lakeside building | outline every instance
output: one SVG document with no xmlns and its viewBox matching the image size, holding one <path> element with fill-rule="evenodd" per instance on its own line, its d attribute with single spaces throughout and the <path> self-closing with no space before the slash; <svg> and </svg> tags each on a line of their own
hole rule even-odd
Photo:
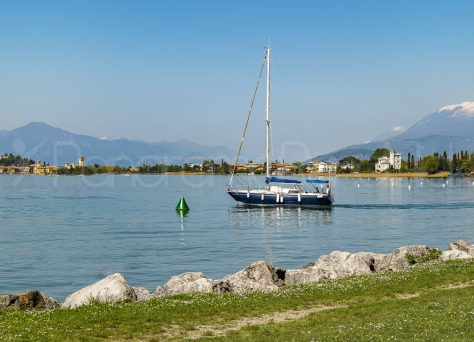
<svg viewBox="0 0 474 342">
<path fill-rule="evenodd" d="M 336 173 L 337 171 L 337 165 L 333 163 L 321 161 L 312 161 L 311 163 L 310 161 L 306 167 L 306 171 L 309 173 Z"/>
<path fill-rule="evenodd" d="M 237 172 L 241 173 L 258 174 L 263 173 L 265 172 L 264 168 L 264 164 L 250 161 L 249 162 L 241 164 L 237 164 L 235 168 Z M 232 163 L 228 164 L 228 165 L 231 171 L 233 169 L 235 164 Z"/>
<path fill-rule="evenodd" d="M 37 161 L 33 166 L 33 174 L 36 175 L 50 175 L 57 174 L 59 170 L 59 167 L 57 166 L 42 165 L 41 161 Z M 30 171 L 27 172 L 30 173 Z"/>
<path fill-rule="evenodd" d="M 59 167 L 57 166 L 41 166 L 39 167 L 34 167 L 33 172 L 34 175 L 54 175 L 58 173 L 59 169 Z"/>
<path fill-rule="evenodd" d="M 272 175 L 290 175 L 296 172 L 297 167 L 294 165 L 286 163 L 281 163 L 275 162 L 271 164 L 271 170 Z"/>
<path fill-rule="evenodd" d="M 31 170 L 29 166 L 24 166 L 26 167 L 18 167 L 19 174 L 24 175 L 29 175 L 31 172 Z"/>
<path fill-rule="evenodd" d="M 19 173 L 19 167 L 12 165 L 11 165 L 7 167 L 6 172 L 6 173 L 12 175 L 10 174 L 15 174 Z"/>
<path fill-rule="evenodd" d="M 212 164 L 211 163 L 203 165 L 203 171 L 207 172 L 208 174 L 212 174 L 217 173 L 219 169 L 219 165 L 217 164 Z"/>
<path fill-rule="evenodd" d="M 247 163 L 241 165 L 250 170 L 255 170 L 261 168 L 263 168 L 263 164 L 261 163 L 259 163 L 250 161 Z"/>
<path fill-rule="evenodd" d="M 187 163 L 183 165 L 186 166 L 192 169 L 194 170 L 192 171 L 202 171 L 203 167 L 203 163 Z"/>
<path fill-rule="evenodd" d="M 389 157 L 383 156 L 385 157 L 380 157 L 375 165 L 375 171 L 378 172 L 383 172 L 387 171 L 391 169 L 396 170 L 400 170 L 401 168 L 401 162 L 402 158 L 400 153 L 396 153 L 394 150 L 390 150 Z"/>
<path fill-rule="evenodd" d="M 247 163 L 241 166 L 251 174 L 260 173 L 265 173 L 264 166 L 262 163 L 259 163 L 250 161 Z"/>
<path fill-rule="evenodd" d="M 4 167 L 0 167 L 0 174 L 16 174 L 27 175 L 31 173 L 31 170 L 29 166 L 18 166 L 10 165 L 12 166 Z"/>
<path fill-rule="evenodd" d="M 64 168 L 69 169 L 67 170 L 74 169 L 80 167 L 82 167 L 81 168 L 85 166 L 85 158 L 86 157 L 80 156 L 77 163 L 66 163 L 64 164 Z"/>
<path fill-rule="evenodd" d="M 387 157 L 383 156 L 385 157 L 380 157 L 375 165 L 375 171 L 378 172 L 384 172 L 389 170 L 391 165 L 390 166 L 390 161 L 389 157 Z"/>
<path fill-rule="evenodd" d="M 355 166 L 351 163 L 347 163 L 339 165 L 340 169 L 343 170 L 354 170 Z"/>
</svg>

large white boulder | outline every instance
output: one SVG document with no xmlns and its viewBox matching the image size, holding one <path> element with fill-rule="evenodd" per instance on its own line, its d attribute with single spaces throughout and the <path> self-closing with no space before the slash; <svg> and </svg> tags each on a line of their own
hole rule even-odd
<svg viewBox="0 0 474 342">
<path fill-rule="evenodd" d="M 370 273 L 375 271 L 375 264 L 384 258 L 384 254 L 378 254 L 366 252 L 360 252 L 353 254 L 346 252 L 335 251 L 327 255 L 323 255 L 315 261 L 300 269 L 287 270 L 285 276 L 285 285 L 293 285 L 320 281 L 326 279 L 334 279 Z"/>
<path fill-rule="evenodd" d="M 412 258 L 415 264 L 417 260 L 421 260 L 425 257 L 432 255 L 434 258 L 438 252 L 441 257 L 441 251 L 435 248 L 432 248 L 425 245 L 416 245 L 412 246 L 406 246 L 395 249 L 394 251 L 384 256 L 380 261 L 375 264 L 375 272 L 392 271 L 400 271 L 407 268 L 413 264 L 410 261 Z"/>
<path fill-rule="evenodd" d="M 443 251 L 441 256 L 441 260 L 445 261 L 449 260 L 468 259 L 473 258 L 473 257 L 464 251 L 458 250 L 449 250 L 447 251 Z"/>
<path fill-rule="evenodd" d="M 188 272 L 175 276 L 171 277 L 169 281 L 164 285 L 163 290 L 164 295 L 172 295 L 176 294 L 187 293 L 200 292 L 209 293 L 213 291 L 213 281 L 205 277 L 204 273 L 198 272 Z"/>
<path fill-rule="evenodd" d="M 225 292 L 246 293 L 258 291 L 267 292 L 274 291 L 284 284 L 285 275 L 285 271 L 274 267 L 268 263 L 262 260 L 259 260 L 246 268 L 232 275 L 228 275 L 221 280 L 215 282 L 214 289 L 215 292 Z"/>
<path fill-rule="evenodd" d="M 63 307 L 68 308 L 74 308 L 79 306 L 86 305 L 93 301 L 97 301 L 105 303 L 114 303 L 124 301 L 137 300 L 137 296 L 133 288 L 127 283 L 122 275 L 118 273 L 115 273 L 93 284 L 79 290 L 73 293 L 66 298 Z"/>
<path fill-rule="evenodd" d="M 465 252 L 471 256 L 472 257 L 474 257 L 474 245 L 472 245 L 468 244 L 465 240 L 458 240 L 454 242 L 449 243 L 448 250 L 456 250 Z"/>
</svg>

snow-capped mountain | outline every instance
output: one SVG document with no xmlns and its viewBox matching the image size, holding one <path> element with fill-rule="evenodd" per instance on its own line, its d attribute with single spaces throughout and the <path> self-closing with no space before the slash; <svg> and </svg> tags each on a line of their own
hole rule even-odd
<svg viewBox="0 0 474 342">
<path fill-rule="evenodd" d="M 405 138 L 416 138 L 436 135 L 462 137 L 474 137 L 474 102 L 465 102 L 458 104 L 450 105 L 440 108 L 437 112 L 427 116 L 415 124 L 406 131 L 404 135 Z"/>
<path fill-rule="evenodd" d="M 328 154 L 318 156 L 313 159 L 325 160 L 336 162 L 346 156 L 353 156 L 364 159 L 368 159 L 374 150 L 378 147 L 383 147 L 392 148 L 402 153 L 404 157 L 410 152 L 417 157 L 433 153 L 446 151 L 452 153 L 462 150 L 474 151 L 474 102 L 462 102 L 462 103 L 444 106 L 437 111 L 423 118 L 405 131 L 400 127 L 396 127 L 380 135 L 367 143 L 349 146 Z"/>
</svg>

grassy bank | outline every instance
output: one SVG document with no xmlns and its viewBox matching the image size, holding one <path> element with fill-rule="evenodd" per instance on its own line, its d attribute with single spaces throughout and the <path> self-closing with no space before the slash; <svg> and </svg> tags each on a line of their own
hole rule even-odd
<svg viewBox="0 0 474 342">
<path fill-rule="evenodd" d="M 307 341 L 313 340 L 404 340 L 408 339 L 429 340 L 474 340 L 474 261 L 451 261 L 422 264 L 404 272 L 375 274 L 313 284 L 283 288 L 276 292 L 268 294 L 259 293 L 242 296 L 231 294 L 220 295 L 210 294 L 183 295 L 144 302 L 125 303 L 114 305 L 96 304 L 72 310 L 61 310 L 21 312 L 11 310 L 0 312 L 0 341 L 90 341 L 113 340 L 157 341 L 186 339 L 211 340 Z"/>
</svg>

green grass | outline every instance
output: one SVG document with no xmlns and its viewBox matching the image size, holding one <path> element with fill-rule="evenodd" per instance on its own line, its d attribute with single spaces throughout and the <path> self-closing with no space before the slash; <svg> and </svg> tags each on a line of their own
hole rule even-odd
<svg viewBox="0 0 474 342">
<path fill-rule="evenodd" d="M 447 285 L 467 283 L 474 280 L 474 261 L 430 262 L 414 266 L 411 270 L 395 273 L 384 273 L 284 288 L 269 294 L 258 293 L 241 296 L 233 294 L 216 295 L 212 294 L 183 295 L 143 302 L 123 303 L 112 305 L 95 304 L 71 310 L 42 310 L 26 312 L 7 310 L 0 312 L 0 341 L 83 341 L 128 340 L 161 341 L 168 339 L 179 340 L 198 329 L 203 340 L 311 341 L 326 340 L 402 340 L 410 339 L 425 340 L 474 340 L 474 286 L 446 289 Z M 300 310 L 322 305 L 337 305 L 344 304 L 349 307 L 319 312 L 285 323 L 257 325 L 243 328 L 237 331 L 227 331 L 225 335 L 216 337 L 216 330 L 225 325 L 232 325 L 232 321 L 248 317 L 256 317 L 286 310 Z M 417 294 L 417 297 L 401 298 L 401 294 Z M 197 328 L 202 325 L 209 326 L 204 329 Z"/>
</svg>

